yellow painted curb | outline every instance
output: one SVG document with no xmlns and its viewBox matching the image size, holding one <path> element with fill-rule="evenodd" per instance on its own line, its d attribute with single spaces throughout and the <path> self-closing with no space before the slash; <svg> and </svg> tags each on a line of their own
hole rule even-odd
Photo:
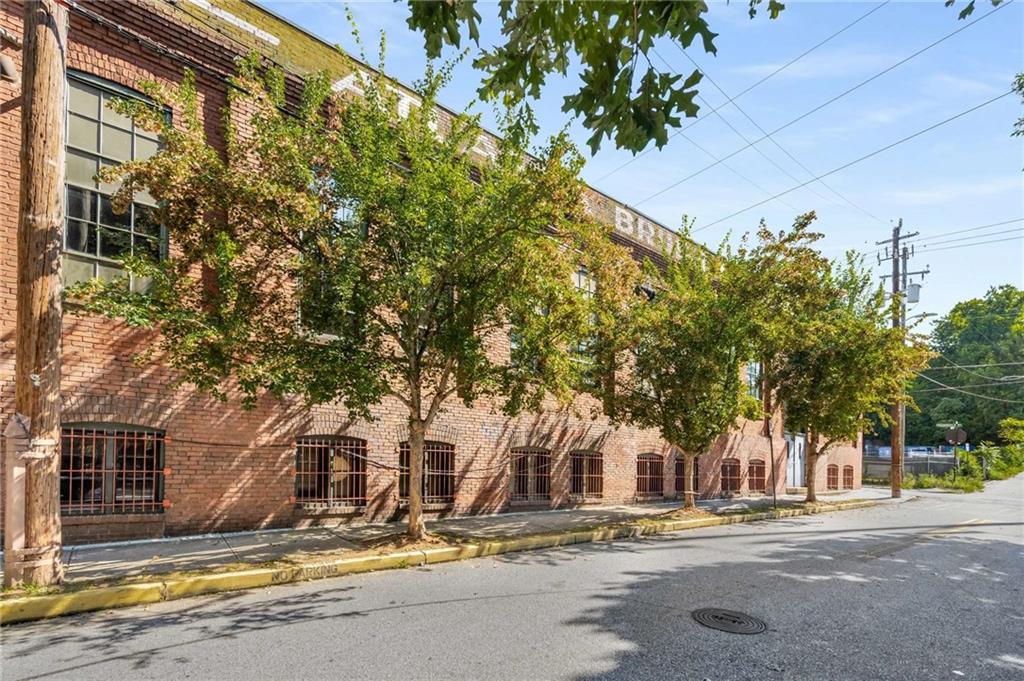
<svg viewBox="0 0 1024 681">
<path fill-rule="evenodd" d="M 88 589 L 68 593 L 31 596 L 0 600 L 0 624 L 9 624 L 97 610 L 130 606 L 220 592 L 240 590 L 382 570 L 449 562 L 513 552 L 535 550 L 585 543 L 638 537 L 722 525 L 815 514 L 875 506 L 879 502 L 872 500 L 859 500 L 823 507 L 780 509 L 742 515 L 729 515 L 704 518 L 668 520 L 590 530 L 575 530 L 503 540 L 488 540 L 435 549 L 349 558 L 331 559 L 280 568 L 261 568 L 176 578 L 158 582 Z"/>
<path fill-rule="evenodd" d="M 0 602 L 0 624 L 4 625 L 70 614 L 158 602 L 163 599 L 163 586 L 160 582 L 143 584 L 94 588 L 74 592 L 7 599 Z"/>
</svg>

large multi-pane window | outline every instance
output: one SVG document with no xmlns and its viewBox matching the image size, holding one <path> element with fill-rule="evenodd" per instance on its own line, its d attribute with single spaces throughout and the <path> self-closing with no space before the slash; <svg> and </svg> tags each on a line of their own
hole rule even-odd
<svg viewBox="0 0 1024 681">
<path fill-rule="evenodd" d="M 341 202 L 335 211 L 334 233 L 311 232 L 303 234 L 303 262 L 309 266 L 308 273 L 302 276 L 299 304 L 299 322 L 305 329 L 313 332 L 322 340 L 328 341 L 348 336 L 357 338 L 360 333 L 359 297 L 357 292 L 345 293 L 339 289 L 332 271 L 335 259 L 329 252 L 333 249 L 344 249 L 348 247 L 345 242 L 357 233 L 365 239 L 368 227 L 365 221 L 357 221 L 357 203 L 353 200 Z"/>
<path fill-rule="evenodd" d="M 762 398 L 762 364 L 759 362 L 748 362 L 746 366 L 746 384 L 747 394 L 758 399 Z"/>
<path fill-rule="evenodd" d="M 839 489 L 839 466 L 835 464 L 828 464 L 826 471 L 826 488 L 831 491 Z"/>
<path fill-rule="evenodd" d="M 601 498 L 603 494 L 603 458 L 601 452 L 587 451 L 576 451 L 570 453 L 570 495 L 581 498 Z"/>
<path fill-rule="evenodd" d="M 346 437 L 304 437 L 297 440 L 295 475 L 296 502 L 308 507 L 353 507 L 366 505 L 366 472 L 367 446 L 364 440 Z"/>
<path fill-rule="evenodd" d="M 722 492 L 731 493 L 738 493 L 741 489 L 741 470 L 740 461 L 735 458 L 727 458 L 722 460 L 721 467 L 721 486 Z"/>
<path fill-rule="evenodd" d="M 455 488 L 455 446 L 448 443 L 432 441 L 426 441 L 424 453 L 424 475 L 422 483 L 423 495 L 423 502 L 427 504 L 450 504 L 454 502 Z M 407 499 L 409 495 L 409 478 L 410 450 L 408 442 L 400 444 L 399 459 L 399 495 L 401 499 Z"/>
<path fill-rule="evenodd" d="M 684 459 L 681 455 L 677 455 L 674 467 L 674 489 L 677 494 L 683 494 L 684 490 L 685 463 Z M 693 461 L 692 491 L 699 495 L 699 458 L 695 457 Z"/>
<path fill-rule="evenodd" d="M 662 497 L 664 488 L 663 459 L 655 453 L 637 455 L 637 497 Z"/>
<path fill-rule="evenodd" d="M 69 424 L 62 427 L 59 496 L 61 513 L 73 514 L 150 513 L 163 511 L 164 495 L 164 451 L 165 437 L 163 431 L 133 426 L 101 424 Z"/>
<path fill-rule="evenodd" d="M 593 384 L 597 382 L 596 360 L 595 356 L 596 328 L 592 332 L 579 340 L 572 352 L 574 360 L 580 363 L 585 384 Z M 595 297 L 597 288 L 597 281 L 582 264 L 577 269 L 573 276 L 573 282 L 575 287 L 586 300 L 590 301 Z M 591 325 L 595 328 L 597 320 L 596 315 L 591 315 Z"/>
<path fill-rule="evenodd" d="M 854 489 L 854 473 L 855 475 L 854 467 L 850 465 L 843 466 L 843 489 Z"/>
<path fill-rule="evenodd" d="M 748 487 L 750 492 L 755 492 L 764 493 L 766 490 L 766 466 L 764 461 L 759 459 L 751 459 L 748 464 Z"/>
<path fill-rule="evenodd" d="M 155 154 L 159 147 L 157 135 L 137 127 L 131 119 L 113 110 L 111 103 L 115 98 L 143 98 L 131 91 L 82 75 L 70 74 L 68 80 L 67 147 L 66 162 L 67 217 L 64 231 L 62 267 L 65 285 L 99 278 L 108 281 L 126 275 L 119 259 L 130 254 L 158 259 L 166 256 L 167 244 L 166 230 L 154 219 L 154 200 L 145 192 L 138 193 L 126 212 L 117 215 L 112 208 L 111 197 L 119 186 L 99 181 L 96 176 L 102 169 L 128 161 L 145 159 Z M 150 282 L 139 278 L 130 282 L 134 291 L 145 291 Z"/>
<path fill-rule="evenodd" d="M 551 456 L 548 450 L 528 448 L 519 448 L 511 450 L 510 499 L 514 501 L 546 501 L 550 499 L 550 482 Z"/>
</svg>

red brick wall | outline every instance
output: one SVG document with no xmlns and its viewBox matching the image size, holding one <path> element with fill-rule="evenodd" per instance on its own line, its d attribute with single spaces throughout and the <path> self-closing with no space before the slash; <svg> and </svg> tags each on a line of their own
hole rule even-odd
<svg viewBox="0 0 1024 681">
<path fill-rule="evenodd" d="M 153 340 L 150 332 L 130 329 L 116 321 L 66 314 L 63 333 L 64 360 L 62 386 L 65 424 L 78 421 L 125 423 L 164 429 L 167 433 L 165 496 L 170 505 L 163 514 L 67 518 L 64 537 L 68 543 L 138 537 L 401 517 L 397 486 L 398 445 L 405 439 L 404 410 L 398 402 L 386 401 L 373 410 L 374 421 L 349 423 L 342 412 L 325 405 L 308 411 L 297 401 L 260 400 L 254 409 L 244 412 L 235 401 L 219 402 L 188 387 L 172 387 L 175 375 L 158 360 L 139 363 L 134 356 Z M 507 510 L 509 449 L 522 446 L 544 447 L 552 452 L 551 506 L 562 507 L 579 503 L 569 497 L 569 452 L 578 449 L 601 450 L 604 462 L 604 503 L 633 502 L 636 495 L 636 455 L 655 452 L 665 458 L 665 496 L 674 497 L 674 467 L 668 446 L 653 431 L 611 426 L 606 420 L 583 418 L 570 411 L 549 411 L 508 421 L 484 401 L 471 410 L 457 403 L 440 415 L 428 438 L 456 445 L 456 503 L 444 513 L 464 514 Z M 305 512 L 294 505 L 293 442 L 299 436 L 343 434 L 368 441 L 368 503 L 364 514 Z M 5 424 L 13 409 L 15 298 L 15 253 L 20 123 L 19 89 L 8 82 L 0 82 L 0 237 L 5 245 L 0 254 L 0 417 Z M 180 81 L 183 65 L 145 49 L 123 36 L 72 14 L 68 66 L 134 89 L 143 78 L 173 84 Z M 220 72 L 229 73 L 236 46 L 222 38 L 175 23 L 175 9 L 163 3 L 86 4 L 91 10 L 109 15 L 126 28 L 149 37 Z M 700 459 L 702 496 L 716 496 L 720 488 L 720 459 L 727 456 L 740 459 L 744 477 L 742 492 L 747 491 L 746 470 L 751 457 L 768 461 L 768 442 L 759 423 L 747 422 Z M 211 136 L 219 140 L 218 120 L 226 98 L 223 82 L 200 72 L 197 79 L 201 102 Z M 10 0 L 0 5 L 0 25 L 20 36 L 21 5 Z M 785 488 L 785 449 L 781 424 L 776 424 L 777 489 Z M 5 48 L 21 68 L 21 54 Z M 591 405 L 580 401 L 579 413 L 589 413 Z M 860 464 L 856 454 L 856 481 L 860 485 Z M 852 452 L 832 454 L 853 461 Z"/>
</svg>

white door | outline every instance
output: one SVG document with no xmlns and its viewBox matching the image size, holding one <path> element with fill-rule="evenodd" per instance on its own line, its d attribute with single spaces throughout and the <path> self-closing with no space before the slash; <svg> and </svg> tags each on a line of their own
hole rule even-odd
<svg viewBox="0 0 1024 681">
<path fill-rule="evenodd" d="M 804 434 L 786 435 L 787 447 L 787 487 L 803 487 L 805 483 L 804 472 L 805 474 L 804 460 L 806 440 Z"/>
</svg>

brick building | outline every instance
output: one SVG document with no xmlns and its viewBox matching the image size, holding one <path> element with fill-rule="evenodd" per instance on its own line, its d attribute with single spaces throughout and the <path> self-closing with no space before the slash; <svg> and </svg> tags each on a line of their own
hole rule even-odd
<svg viewBox="0 0 1024 681">
<path fill-rule="evenodd" d="M 248 412 L 232 402 L 221 403 L 189 387 L 174 387 L 175 375 L 156 358 L 140 364 L 134 356 L 151 341 L 150 334 L 103 318 L 65 314 L 63 331 L 63 423 L 61 497 L 67 543 L 216 531 L 399 518 L 408 482 L 403 474 L 404 410 L 397 402 L 378 405 L 372 421 L 349 422 L 342 411 L 265 397 Z M 117 256 L 138 249 L 159 253 L 173 247 L 160 227 L 147 219 L 147 197 L 140 195 L 128 215 L 114 216 L 106 199 L 113 189 L 92 179 L 99 167 L 155 153 L 157 141 L 105 106 L 108 98 L 137 96 L 141 80 L 178 84 L 186 66 L 196 72 L 202 110 L 215 140 L 234 58 L 255 48 L 297 77 L 323 68 L 336 75 L 339 90 L 352 84 L 334 48 L 257 6 L 241 0 L 136 0 L 116 3 L 82 2 L 69 13 L 68 77 L 67 222 L 64 241 L 65 280 L 118 276 Z M 657 433 L 553 411 L 508 420 L 483 403 L 471 410 L 455 403 L 428 433 L 428 512 L 463 514 L 674 498 L 681 489 L 681 465 Z M 20 86 L 4 79 L 0 83 L 0 237 L 6 245 L 0 254 L 0 337 L 0 416 L 5 424 L 13 410 L 17 205 L 19 189 Z M 771 493 L 772 483 L 782 492 L 794 472 L 781 422 L 775 425 L 775 475 L 769 468 L 769 442 L 760 423 L 745 422 L 698 460 L 697 484 L 700 495 Z M 655 258 L 661 243 L 677 238 L 670 230 L 593 190 L 588 203 L 597 216 L 615 226 L 614 240 Z M 821 490 L 860 487 L 860 452 L 855 442 L 823 457 L 817 477 Z M 0 5 L 0 26 L 12 36 L 21 36 L 21 4 L 11 0 Z M 2 49 L 21 70 L 21 50 L 5 38 Z M 758 390 L 756 371 L 750 371 L 750 390 Z"/>
</svg>

